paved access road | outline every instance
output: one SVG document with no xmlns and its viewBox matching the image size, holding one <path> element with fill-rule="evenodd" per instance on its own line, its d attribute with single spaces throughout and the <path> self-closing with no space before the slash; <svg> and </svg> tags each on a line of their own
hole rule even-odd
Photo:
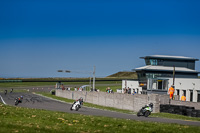
<svg viewBox="0 0 200 133">
<path fill-rule="evenodd" d="M 18 104 L 17 106 L 24 107 L 42 109 L 56 111 L 66 112 L 70 113 L 74 113 L 87 115 L 102 116 L 117 118 L 127 119 L 143 121 L 157 122 L 168 123 L 175 123 L 179 124 L 188 125 L 200 126 L 200 122 L 189 121 L 170 119 L 165 118 L 147 117 L 149 118 L 142 117 L 138 117 L 135 115 L 120 113 L 116 112 L 108 111 L 97 109 L 85 107 L 84 106 L 78 111 L 72 111 L 70 110 L 71 104 L 66 103 L 58 101 L 41 96 L 35 94 L 29 93 L 9 93 L 6 95 L 2 93 L 0 93 L 1 96 L 5 103 L 11 105 L 15 106 L 14 103 L 15 98 L 22 95 L 24 99 L 23 98 L 23 102 Z M 1 102 L 1 97 L 0 100 Z"/>
</svg>

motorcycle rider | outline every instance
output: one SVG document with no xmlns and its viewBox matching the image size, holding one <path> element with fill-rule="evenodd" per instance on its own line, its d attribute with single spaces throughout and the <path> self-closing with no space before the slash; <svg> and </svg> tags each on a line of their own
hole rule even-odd
<svg viewBox="0 0 200 133">
<path fill-rule="evenodd" d="M 74 102 L 74 103 L 78 101 L 80 102 L 80 109 L 82 104 L 83 106 L 83 98 L 81 96 L 79 99 Z"/>
<path fill-rule="evenodd" d="M 16 98 L 20 104 L 21 103 L 22 103 L 23 96 L 18 97 Z"/>
<path fill-rule="evenodd" d="M 151 104 L 148 104 L 143 107 L 142 106 L 142 110 L 141 108 L 137 114 L 138 118 L 139 116 L 143 116 L 148 117 L 151 113 L 153 110 L 153 103 L 149 103 Z"/>
<path fill-rule="evenodd" d="M 152 108 L 153 108 L 153 103 L 150 103 L 148 106 Z"/>
<path fill-rule="evenodd" d="M 151 104 L 148 104 L 141 108 L 143 109 L 147 107 L 149 107 L 153 108 L 153 103 L 149 103 Z"/>
<path fill-rule="evenodd" d="M 13 91 L 13 88 L 11 88 L 10 93 L 14 92 Z"/>
<path fill-rule="evenodd" d="M 5 90 L 4 92 L 5 96 L 7 94 L 7 90 Z"/>
</svg>

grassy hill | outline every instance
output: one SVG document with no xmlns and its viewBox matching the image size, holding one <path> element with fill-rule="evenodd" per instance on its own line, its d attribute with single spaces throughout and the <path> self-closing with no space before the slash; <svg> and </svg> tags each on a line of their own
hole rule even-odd
<svg viewBox="0 0 200 133">
<path fill-rule="evenodd" d="M 133 79 L 137 79 L 138 77 L 137 78 L 137 73 L 135 72 L 128 72 L 124 71 L 126 72 L 118 72 L 114 74 L 107 76 L 107 78 L 124 78 Z"/>
</svg>

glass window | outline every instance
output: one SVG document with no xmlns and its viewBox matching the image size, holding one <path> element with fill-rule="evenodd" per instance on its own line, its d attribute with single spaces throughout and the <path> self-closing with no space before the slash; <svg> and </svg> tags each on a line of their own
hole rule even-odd
<svg viewBox="0 0 200 133">
<path fill-rule="evenodd" d="M 151 65 L 150 62 L 150 60 L 149 59 L 145 59 L 146 65 Z"/>
<path fill-rule="evenodd" d="M 157 59 L 150 59 L 150 65 L 157 65 Z"/>
</svg>

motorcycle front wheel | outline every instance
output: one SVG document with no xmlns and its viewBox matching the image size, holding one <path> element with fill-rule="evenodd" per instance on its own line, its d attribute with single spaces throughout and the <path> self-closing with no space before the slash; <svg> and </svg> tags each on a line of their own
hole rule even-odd
<svg viewBox="0 0 200 133">
<path fill-rule="evenodd" d="M 18 103 L 19 102 L 15 101 L 15 105 L 18 105 Z"/>
<path fill-rule="evenodd" d="M 76 106 L 76 111 L 80 110 L 79 109 L 79 106 Z"/>
<path fill-rule="evenodd" d="M 146 111 L 145 113 L 145 117 L 148 117 L 150 115 L 150 111 Z"/>
</svg>

